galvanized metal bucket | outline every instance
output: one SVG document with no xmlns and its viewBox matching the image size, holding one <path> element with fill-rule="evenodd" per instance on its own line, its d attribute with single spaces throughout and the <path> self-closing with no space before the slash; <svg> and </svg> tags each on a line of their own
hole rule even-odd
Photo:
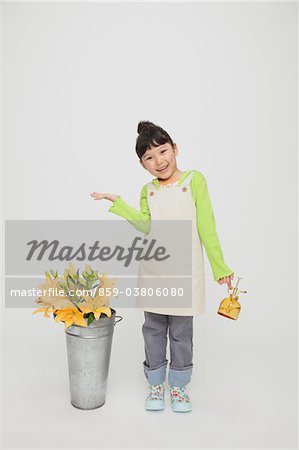
<svg viewBox="0 0 299 450">
<path fill-rule="evenodd" d="M 123 319 L 122 316 L 117 316 L 115 310 L 111 308 L 111 317 L 102 316 L 98 320 L 94 320 L 88 327 L 84 327 L 76 325 L 72 325 L 65 330 L 66 336 L 69 376 L 70 391 L 71 403 L 74 407 L 85 410 L 95 409 L 103 406 L 106 400 L 106 391 L 110 360 L 113 334 L 115 324 Z"/>
</svg>

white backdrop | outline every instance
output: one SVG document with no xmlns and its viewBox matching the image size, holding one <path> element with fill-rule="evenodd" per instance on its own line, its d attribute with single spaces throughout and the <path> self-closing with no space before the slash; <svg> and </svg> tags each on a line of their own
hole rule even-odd
<svg viewBox="0 0 299 450">
<path fill-rule="evenodd" d="M 206 255 L 207 315 L 194 318 L 194 369 L 189 391 L 193 406 L 192 414 L 175 415 L 168 404 L 166 411 L 151 414 L 143 409 L 147 388 L 142 366 L 144 357 L 141 327 L 144 319 L 140 311 L 121 308 L 116 312 L 125 318 L 115 328 L 106 405 L 89 413 L 70 406 L 64 328 L 41 315 L 32 316 L 32 310 L 2 308 L 3 326 L 3 417 L 4 447 L 189 448 L 293 448 L 297 446 L 297 260 L 296 256 L 297 242 L 297 3 L 283 3 L 25 3 L 3 2 L 2 7 L 2 65 L 3 219 L 122 219 L 108 212 L 111 201 L 94 202 L 88 194 L 93 191 L 118 194 L 138 209 L 140 188 L 152 178 L 140 165 L 134 150 L 139 120 L 149 120 L 165 128 L 179 147 L 178 166 L 180 170 L 197 169 L 206 176 L 216 219 L 217 229 L 226 262 L 242 280 L 239 288 L 248 290 L 248 294 L 239 295 L 242 307 L 238 321 L 228 320 L 216 314 L 220 300 L 226 296 L 226 288 L 214 282 Z"/>
</svg>

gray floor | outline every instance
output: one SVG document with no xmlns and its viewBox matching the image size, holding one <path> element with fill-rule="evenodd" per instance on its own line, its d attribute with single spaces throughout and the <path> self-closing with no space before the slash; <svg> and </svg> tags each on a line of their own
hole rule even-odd
<svg viewBox="0 0 299 450">
<path fill-rule="evenodd" d="M 296 354 L 294 344 L 270 345 L 243 335 L 241 331 L 245 329 L 245 317 L 236 321 L 229 321 L 213 313 L 194 319 L 194 370 L 189 392 L 193 405 L 193 412 L 185 414 L 173 413 L 170 406 L 169 391 L 165 411 L 150 412 L 143 409 L 147 388 L 141 364 L 144 358 L 141 328 L 143 317 L 140 311 L 124 309 L 118 311 L 125 319 L 115 326 L 106 401 L 105 405 L 97 410 L 83 411 L 74 408 L 70 403 L 65 339 L 63 325 L 43 318 L 42 314 L 31 316 L 32 310 L 4 310 L 3 334 L 3 448 L 33 448 L 164 448 L 296 448 L 296 410 L 297 402 L 296 379 Z"/>
</svg>

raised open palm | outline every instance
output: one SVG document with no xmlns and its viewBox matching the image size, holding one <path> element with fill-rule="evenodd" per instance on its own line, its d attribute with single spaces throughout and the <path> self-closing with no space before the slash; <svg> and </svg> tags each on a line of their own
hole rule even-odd
<svg viewBox="0 0 299 450">
<path fill-rule="evenodd" d="M 90 196 L 94 198 L 94 200 L 99 200 L 105 198 L 106 194 L 102 193 L 93 192 L 89 194 L 92 195 Z"/>
</svg>

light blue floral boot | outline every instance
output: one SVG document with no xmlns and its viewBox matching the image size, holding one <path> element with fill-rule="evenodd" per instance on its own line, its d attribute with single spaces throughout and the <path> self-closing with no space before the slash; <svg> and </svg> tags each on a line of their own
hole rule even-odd
<svg viewBox="0 0 299 450">
<path fill-rule="evenodd" d="M 192 404 L 189 396 L 186 390 L 185 386 L 179 387 L 170 385 L 171 402 L 172 410 L 175 412 L 188 412 L 192 410 Z"/>
<path fill-rule="evenodd" d="M 165 388 L 164 384 L 159 384 L 155 385 L 150 385 L 149 387 L 149 391 L 146 400 L 145 405 L 145 409 L 150 410 L 163 410 L 165 405 L 164 402 L 164 398 Z"/>
</svg>

